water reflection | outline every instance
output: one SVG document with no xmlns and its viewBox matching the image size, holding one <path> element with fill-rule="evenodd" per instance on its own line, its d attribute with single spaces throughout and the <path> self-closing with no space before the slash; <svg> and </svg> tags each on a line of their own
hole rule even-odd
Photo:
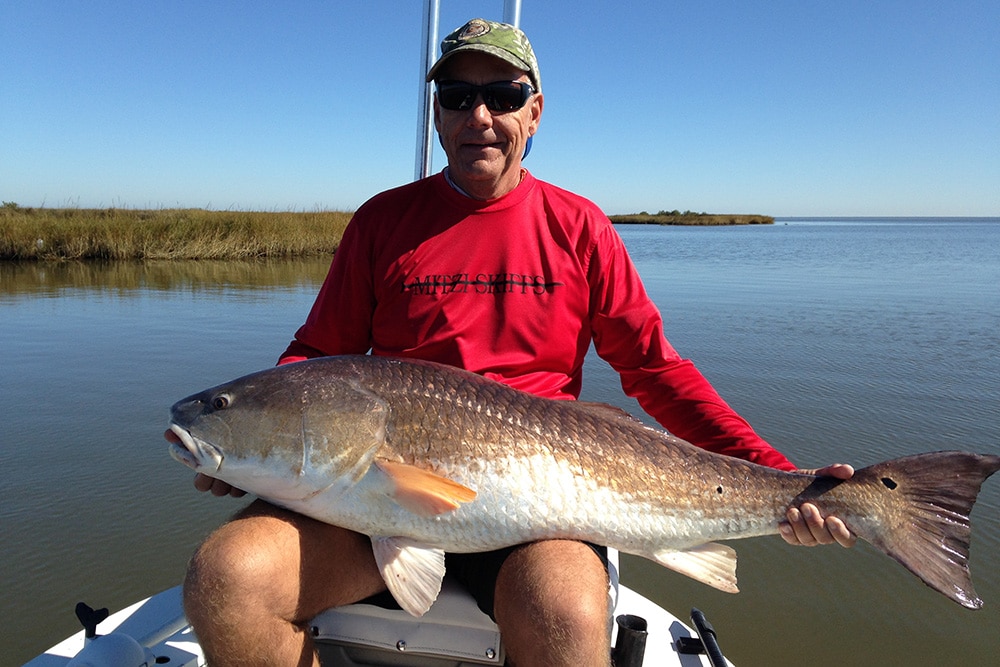
<svg viewBox="0 0 1000 667">
<path fill-rule="evenodd" d="M 217 292 L 229 290 L 290 289 L 318 285 L 329 267 L 330 257 L 311 258 L 283 260 L 229 261 L 156 261 L 132 262 L 0 262 L 0 301 L 42 296 L 61 296 L 73 291 L 132 293 L 145 290 L 164 291 L 182 290 Z"/>
<path fill-rule="evenodd" d="M 305 317 L 329 265 L 328 257 L 305 260 L 230 262 L 161 261 L 122 263 L 41 262 L 0 264 L 0 345 L 7 354 L 0 370 L 0 522 L 0 587 L 5 601 L 0 610 L 2 664 L 18 664 L 77 628 L 72 609 L 77 600 L 116 609 L 180 581 L 187 559 L 200 539 L 243 503 L 203 497 L 192 490 L 190 473 L 169 459 L 163 437 L 168 407 L 181 397 L 228 379 L 272 365 Z"/>
</svg>

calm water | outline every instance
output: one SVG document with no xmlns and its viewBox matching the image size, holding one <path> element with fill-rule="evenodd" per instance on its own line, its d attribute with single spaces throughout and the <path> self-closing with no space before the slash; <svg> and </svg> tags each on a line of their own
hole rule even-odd
<svg viewBox="0 0 1000 667">
<path fill-rule="evenodd" d="M 169 459 L 162 436 L 171 402 L 197 390 L 272 364 L 306 314 L 326 269 L 326 260 L 305 262 L 0 265 L 0 516 L 0 664 L 19 664 L 76 629 L 72 608 L 78 600 L 115 609 L 180 582 L 186 560 L 199 540 L 243 502 L 203 496 L 192 489 L 190 472 Z M 843 460 L 861 465 L 909 453 L 957 447 L 1000 455 L 1000 221 L 780 221 L 776 226 L 727 228 L 620 228 L 649 290 L 665 315 L 669 339 L 684 355 L 693 358 L 721 392 L 770 441 L 803 467 Z M 1000 647 L 1000 478 L 988 481 L 973 516 L 972 569 L 985 609 L 969 612 L 931 591 L 896 564 L 869 547 L 793 549 L 774 537 L 739 541 L 741 595 L 725 595 L 639 559 L 624 560 L 623 579 L 683 616 L 696 605 L 713 621 L 726 654 L 738 665 L 976 665 L 992 663 Z M 595 359 L 588 361 L 585 397 L 631 407 L 613 373 Z"/>
</svg>

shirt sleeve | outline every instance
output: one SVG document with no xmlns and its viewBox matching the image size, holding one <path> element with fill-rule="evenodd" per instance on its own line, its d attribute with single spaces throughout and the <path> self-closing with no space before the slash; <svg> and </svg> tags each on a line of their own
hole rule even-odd
<svg viewBox="0 0 1000 667">
<path fill-rule="evenodd" d="M 371 347 L 371 325 L 375 304 L 372 276 L 372 253 L 361 229 L 356 215 L 345 231 L 333 258 L 330 269 L 305 322 L 297 331 L 293 340 L 279 358 L 279 365 L 315 357 L 345 354 L 365 354 Z"/>
<path fill-rule="evenodd" d="M 733 456 L 778 469 L 793 470 L 797 467 L 758 435 L 749 424 L 726 403 L 690 360 L 681 358 L 664 336 L 662 317 L 649 297 L 618 234 L 610 227 L 600 235 L 588 271 L 591 283 L 593 311 L 591 318 L 596 352 L 620 374 L 624 392 L 638 400 L 643 409 L 673 434 L 707 450 Z"/>
</svg>

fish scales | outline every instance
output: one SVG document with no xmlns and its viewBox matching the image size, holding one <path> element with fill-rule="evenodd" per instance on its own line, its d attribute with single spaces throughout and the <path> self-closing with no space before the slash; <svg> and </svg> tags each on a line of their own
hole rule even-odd
<svg viewBox="0 0 1000 667">
<path fill-rule="evenodd" d="M 573 528 L 558 535 L 600 541 L 621 527 L 620 519 L 626 513 L 635 517 L 629 549 L 647 554 L 664 543 L 665 527 L 681 547 L 703 542 L 705 522 L 714 518 L 721 526 L 712 539 L 750 528 L 742 510 L 755 496 L 742 496 L 742 503 L 726 502 L 741 495 L 721 493 L 717 489 L 738 489 L 724 466 L 708 480 L 699 460 L 703 452 L 612 409 L 541 399 L 474 377 L 449 374 L 443 387 L 436 368 L 422 366 L 423 373 L 398 377 L 398 366 L 387 366 L 387 379 L 376 373 L 369 384 L 407 408 L 398 410 L 386 439 L 385 454 L 408 463 L 423 461 L 449 477 L 472 484 L 475 476 L 457 466 L 449 467 L 446 459 L 455 453 L 502 462 L 489 474 L 521 481 L 507 485 L 523 491 L 543 485 L 551 492 L 513 508 L 507 498 L 493 496 L 507 511 L 522 510 L 514 522 L 528 531 L 514 536 L 496 536 L 500 543 L 517 537 L 522 541 L 552 534 L 548 520 L 555 504 L 568 515 Z M 774 502 L 754 527 L 773 526 L 783 515 L 788 502 Z M 673 522 L 665 526 L 656 509 L 665 495 L 675 507 Z M 462 435 L 437 442 L 437 453 L 428 458 L 430 433 Z M 603 502 L 596 508 L 586 501 L 602 491 Z M 663 472 L 692 471 L 694 475 L 667 475 Z M 492 408 L 487 412 L 475 408 L 484 401 Z M 791 499 L 800 489 L 792 487 L 784 496 Z M 463 508 L 455 512 L 454 520 L 462 518 Z M 463 550 L 463 545 L 451 545 L 451 550 Z M 614 525 L 607 525 L 608 517 L 615 517 Z M 693 515 L 685 520 L 685 509 Z M 435 423 L 425 422 L 430 414 Z"/>
<path fill-rule="evenodd" d="M 742 523 L 747 508 L 753 504 L 769 506 L 752 513 L 761 516 L 759 523 L 772 525 L 784 514 L 788 499 L 798 493 L 800 486 L 790 485 L 778 502 L 773 495 L 740 492 L 748 489 L 739 482 L 746 478 L 745 462 L 709 456 L 704 452 L 612 409 L 584 408 L 573 402 L 557 402 L 506 392 L 505 395 L 534 410 L 530 424 L 545 424 L 548 432 L 543 434 L 536 429 L 512 428 L 502 435 L 499 451 L 512 452 L 522 448 L 529 454 L 535 452 L 564 462 L 580 477 L 618 496 L 619 508 L 606 514 L 617 516 L 637 503 L 646 510 L 631 513 L 652 518 L 660 511 L 668 510 L 676 523 L 673 534 L 681 547 L 705 537 L 705 521 L 715 519 L 722 526 L 711 537 L 721 537 L 732 533 L 731 526 Z M 635 532 L 658 536 L 655 541 L 662 547 L 664 526 L 650 523 L 646 529 Z M 692 529 L 698 523 L 695 535 L 685 536 L 684 529 Z M 783 476 L 773 475 L 772 481 L 782 481 Z M 712 457 L 714 466 L 704 465 Z M 767 468 L 756 472 L 766 474 Z"/>
<path fill-rule="evenodd" d="M 416 592 L 398 581 L 443 576 L 442 551 L 482 551 L 539 539 L 563 537 L 605 544 L 652 560 L 721 589 L 736 591 L 734 550 L 714 542 L 775 533 L 789 506 L 809 501 L 844 520 L 852 531 L 889 554 L 941 593 L 970 608 L 981 606 L 968 573 L 969 514 L 982 482 L 1000 467 L 1000 457 L 957 452 L 921 454 L 860 469 L 849 482 L 780 471 L 700 449 L 609 406 L 539 398 L 471 373 L 433 363 L 364 356 L 313 359 L 256 373 L 181 400 L 171 408 L 172 455 L 187 465 L 291 509 L 371 536 L 375 555 L 391 591 L 409 612 L 420 614 L 438 593 L 433 585 Z"/>
</svg>

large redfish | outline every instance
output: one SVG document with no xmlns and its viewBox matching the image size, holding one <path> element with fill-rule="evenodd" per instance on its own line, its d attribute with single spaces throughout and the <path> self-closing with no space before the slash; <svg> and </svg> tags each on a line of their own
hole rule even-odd
<svg viewBox="0 0 1000 667">
<path fill-rule="evenodd" d="M 475 552 L 546 538 L 571 538 L 603 544 L 647 558 L 722 590 L 736 592 L 735 550 L 712 541 L 776 534 L 788 507 L 808 501 L 841 518 L 853 532 L 891 556 L 932 587 L 967 608 L 981 607 L 967 567 L 970 534 L 969 515 L 983 480 L 1000 468 L 1000 457 L 943 451 L 906 457 L 860 469 L 849 481 L 779 471 L 703 450 L 607 406 L 538 398 L 468 372 L 436 364 L 366 356 L 343 356 L 298 362 L 255 373 L 181 400 L 171 408 L 171 454 L 183 464 L 294 511 L 371 536 L 375 557 L 388 587 L 402 607 L 416 616 L 426 611 L 437 596 L 444 571 L 444 552 Z"/>
</svg>

